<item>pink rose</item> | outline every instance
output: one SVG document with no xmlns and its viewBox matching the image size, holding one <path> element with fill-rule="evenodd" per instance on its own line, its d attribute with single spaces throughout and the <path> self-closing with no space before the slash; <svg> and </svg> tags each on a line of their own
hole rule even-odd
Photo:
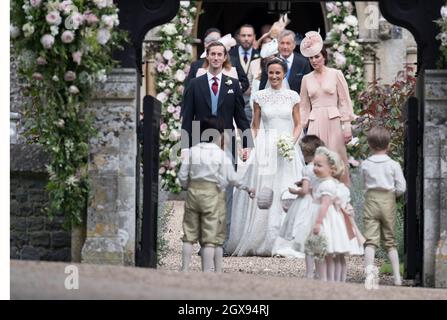
<svg viewBox="0 0 447 320">
<path fill-rule="evenodd" d="M 36 72 L 32 74 L 32 79 L 40 81 L 43 80 L 43 75 L 40 73 Z"/>
<path fill-rule="evenodd" d="M 160 131 L 165 132 L 166 131 L 168 127 L 166 123 L 162 123 L 160 126 Z"/>
<path fill-rule="evenodd" d="M 59 12 L 57 11 L 50 11 L 46 16 L 46 20 L 49 24 L 54 25 L 58 25 L 61 23 L 62 19 Z"/>
<path fill-rule="evenodd" d="M 72 57 L 73 61 L 79 65 L 81 64 L 81 59 L 83 54 L 82 51 L 77 51 L 72 53 Z"/>
<path fill-rule="evenodd" d="M 167 111 L 170 113 L 174 113 L 176 110 L 174 106 L 170 105 L 167 107 Z"/>
<path fill-rule="evenodd" d="M 55 40 L 53 36 L 49 34 L 44 34 L 46 35 L 42 36 L 41 41 L 40 39 L 42 46 L 46 49 L 50 49 L 53 45 L 55 41 Z"/>
<path fill-rule="evenodd" d="M 84 13 L 84 19 L 87 23 L 87 24 L 91 25 L 97 23 L 99 20 L 97 16 L 89 11 L 88 11 Z"/>
<path fill-rule="evenodd" d="M 47 63 L 46 59 L 43 57 L 39 56 L 36 61 L 38 65 L 46 65 Z"/>
<path fill-rule="evenodd" d="M 72 71 L 67 71 L 64 76 L 64 80 L 68 82 L 74 81 L 76 78 L 76 73 Z"/>
<path fill-rule="evenodd" d="M 159 63 L 157 66 L 157 72 L 161 73 L 162 72 L 164 71 L 165 67 L 166 66 L 162 63 Z"/>
<path fill-rule="evenodd" d="M 159 172 L 160 175 L 164 174 L 166 171 L 165 167 L 160 167 Z"/>
<path fill-rule="evenodd" d="M 30 0 L 30 5 L 33 7 L 39 7 L 41 4 L 42 0 Z"/>
<path fill-rule="evenodd" d="M 173 114 L 173 118 L 176 120 L 179 120 L 180 118 L 180 112 L 176 112 Z"/>
<path fill-rule="evenodd" d="M 63 43 L 70 43 L 74 41 L 74 33 L 71 31 L 70 31 L 67 30 L 62 33 L 61 38 Z"/>
<path fill-rule="evenodd" d="M 111 36 L 110 31 L 104 28 L 102 28 L 98 30 L 97 39 L 98 43 L 102 45 L 105 45 L 109 40 Z"/>
</svg>

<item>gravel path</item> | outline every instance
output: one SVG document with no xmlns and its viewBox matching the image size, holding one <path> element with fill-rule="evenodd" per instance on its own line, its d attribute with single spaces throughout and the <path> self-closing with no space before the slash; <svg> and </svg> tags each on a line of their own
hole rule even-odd
<svg viewBox="0 0 447 320">
<path fill-rule="evenodd" d="M 304 278 L 305 270 L 305 264 L 303 259 L 259 257 L 225 257 L 223 260 L 223 273 L 238 273 L 273 276 Z M 181 240 L 182 234 L 183 201 L 169 201 L 167 205 L 173 205 L 173 210 L 167 223 L 167 229 L 165 233 L 165 238 L 168 246 L 164 249 L 165 255 L 161 260 L 160 270 L 167 270 L 178 271 L 181 265 L 181 250 L 182 244 Z M 348 272 L 347 277 L 347 282 L 358 283 L 363 283 L 363 257 L 347 257 Z M 200 258 L 197 254 L 193 254 L 191 265 L 191 271 L 201 271 Z M 393 281 L 391 275 L 380 275 L 380 285 L 392 285 Z M 383 261 L 376 259 L 376 264 L 379 268 L 383 263 Z M 404 281 L 404 285 L 411 285 L 411 281 Z M 194 252 L 199 251 L 197 246 Z"/>
</svg>

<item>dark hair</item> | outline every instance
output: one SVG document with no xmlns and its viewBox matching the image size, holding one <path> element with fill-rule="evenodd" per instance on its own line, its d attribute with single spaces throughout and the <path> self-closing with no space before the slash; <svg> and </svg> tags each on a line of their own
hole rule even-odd
<svg viewBox="0 0 447 320">
<path fill-rule="evenodd" d="M 277 57 L 272 57 L 274 58 L 269 59 L 266 64 L 266 70 L 268 71 L 269 66 L 275 64 L 279 64 L 282 68 L 285 74 L 287 73 L 288 68 L 287 64 L 284 60 L 284 59 Z"/>
<path fill-rule="evenodd" d="M 208 28 L 205 32 L 203 38 L 204 40 L 210 33 L 214 32 L 218 32 L 217 33 L 221 34 L 221 31 L 217 28 L 211 27 L 213 28 Z"/>
<path fill-rule="evenodd" d="M 206 118 L 201 120 L 200 121 L 200 141 L 203 142 L 216 142 L 220 137 L 224 130 L 223 121 L 215 116 L 210 116 Z"/>
<path fill-rule="evenodd" d="M 299 144 L 301 148 L 302 152 L 304 156 L 314 156 L 316 149 L 319 147 L 325 146 L 325 144 L 318 136 L 314 135 L 306 135 L 300 140 Z"/>
<path fill-rule="evenodd" d="M 391 136 L 389 131 L 385 128 L 384 127 L 376 126 L 369 130 L 367 136 L 367 140 L 370 147 L 372 149 L 376 151 L 380 151 L 385 150 L 387 149 L 390 141 Z"/>
<path fill-rule="evenodd" d="M 255 34 L 255 30 L 253 26 L 250 24 L 243 24 L 243 25 L 239 27 L 238 32 L 239 35 L 241 29 L 244 28 L 250 28 L 252 29 L 254 34 Z"/>
<path fill-rule="evenodd" d="M 325 48 L 324 44 L 320 52 L 323 55 L 324 59 L 324 65 L 327 65 L 328 61 L 328 55 L 326 47 Z"/>
</svg>

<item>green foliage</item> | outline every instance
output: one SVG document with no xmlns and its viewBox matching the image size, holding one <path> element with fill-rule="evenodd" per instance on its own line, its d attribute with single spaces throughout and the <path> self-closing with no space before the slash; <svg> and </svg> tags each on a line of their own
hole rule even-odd
<svg viewBox="0 0 447 320">
<path fill-rule="evenodd" d="M 356 120 L 354 126 L 354 131 L 355 135 L 360 141 L 351 152 L 356 158 L 363 159 L 368 157 L 369 150 L 366 136 L 368 131 L 375 126 L 383 126 L 391 132 L 390 150 L 389 155 L 403 166 L 404 146 L 404 121 L 402 112 L 406 102 L 410 96 L 413 96 L 415 92 L 416 79 L 411 73 L 411 67 L 406 67 L 405 70 L 398 72 L 396 79 L 393 83 L 383 85 L 376 81 L 369 84 L 368 88 L 361 93 L 359 97 L 359 101 L 361 105 L 361 110 L 358 114 L 359 116 Z"/>
<path fill-rule="evenodd" d="M 113 29 L 118 23 L 117 8 L 109 1 L 100 6 L 95 1 L 75 0 L 62 2 L 15 0 L 11 2 L 11 38 L 13 42 L 13 54 L 18 57 L 19 73 L 28 81 L 24 94 L 30 97 L 30 103 L 25 106 L 24 114 L 28 133 L 34 141 L 42 145 L 49 157 L 49 164 L 47 168 L 49 175 L 49 182 L 47 186 L 49 197 L 48 213 L 50 217 L 59 212 L 64 212 L 67 226 L 82 223 L 82 216 L 86 209 L 89 188 L 87 174 L 88 140 L 95 132 L 92 115 L 87 108 L 91 99 L 92 91 L 96 81 L 105 81 L 106 75 L 116 63 L 111 58 L 112 50 L 120 48 L 120 44 L 125 38 L 125 32 Z"/>
<path fill-rule="evenodd" d="M 157 34 L 162 40 L 159 51 L 155 57 L 157 99 L 162 102 L 162 107 L 160 123 L 160 182 L 163 189 L 168 190 L 173 193 L 180 193 L 181 187 L 177 175 L 180 165 L 178 160 L 180 148 L 181 127 L 180 116 L 181 104 L 184 87 L 184 81 L 189 71 L 189 66 L 192 59 L 192 44 L 194 40 L 192 36 L 192 28 L 195 22 L 196 12 L 195 1 L 182 1 L 177 15 L 171 22 L 166 24 L 161 27 Z"/>
<path fill-rule="evenodd" d="M 439 59 L 437 63 L 437 67 L 440 69 L 443 69 L 447 68 L 447 2 L 446 0 L 446 4 L 440 8 L 441 16 L 441 18 L 434 21 L 434 22 L 439 26 L 440 32 L 436 37 L 436 39 L 441 41 L 440 48 L 440 54 Z"/>
<path fill-rule="evenodd" d="M 349 2 L 327 2 L 326 7 L 328 12 L 327 17 L 332 23 L 332 27 L 325 37 L 331 44 L 328 49 L 328 53 L 332 56 L 329 60 L 329 66 L 342 70 L 348 85 L 354 109 L 354 113 L 358 114 L 360 106 L 358 99 L 358 95 L 364 88 L 363 63 L 363 52 L 362 47 L 358 44 L 357 39 L 359 32 L 358 21 L 355 15 L 355 7 Z"/>
</svg>

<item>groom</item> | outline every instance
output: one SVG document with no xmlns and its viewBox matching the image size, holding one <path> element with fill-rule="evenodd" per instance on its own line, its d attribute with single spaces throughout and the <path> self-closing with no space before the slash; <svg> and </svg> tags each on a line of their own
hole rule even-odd
<svg viewBox="0 0 447 320">
<path fill-rule="evenodd" d="M 213 115 L 217 117 L 222 124 L 226 132 L 231 131 L 231 142 L 230 146 L 225 145 L 225 148 L 228 153 L 230 148 L 234 166 L 236 167 L 236 141 L 234 133 L 233 119 L 239 130 L 243 131 L 243 160 L 248 159 L 249 151 L 253 144 L 249 123 L 244 112 L 244 102 L 243 97 L 238 80 L 227 76 L 222 73 L 223 65 L 227 58 L 228 54 L 224 45 L 219 42 L 213 42 L 206 48 L 206 59 L 208 60 L 209 66 L 207 73 L 191 80 L 184 95 L 183 106 L 184 110 L 183 114 L 182 129 L 182 154 L 188 148 L 200 141 L 200 130 L 193 129 L 200 121 Z M 231 213 L 233 193 L 233 187 L 228 187 L 227 192 L 227 240 L 229 234 L 231 219 Z"/>
</svg>

